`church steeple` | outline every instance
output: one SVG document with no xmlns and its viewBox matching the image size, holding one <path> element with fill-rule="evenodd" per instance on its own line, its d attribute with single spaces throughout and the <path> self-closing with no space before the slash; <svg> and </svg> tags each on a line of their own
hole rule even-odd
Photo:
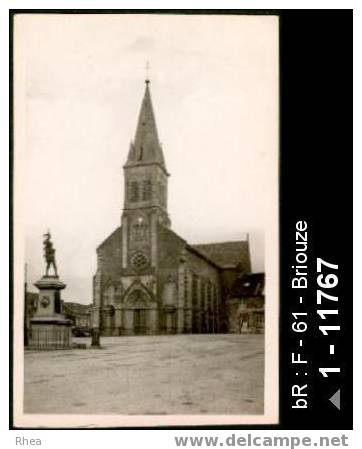
<svg viewBox="0 0 362 449">
<path fill-rule="evenodd" d="M 153 109 L 150 91 L 150 81 L 146 78 L 146 85 L 139 115 L 135 138 L 130 147 L 126 164 L 124 165 L 125 179 L 125 196 L 122 220 L 127 216 L 130 221 L 141 219 L 145 222 L 148 215 L 154 216 L 156 220 L 164 225 L 169 226 L 170 222 L 167 211 L 167 199 L 168 175 L 161 146 L 158 135 L 155 117 Z"/>
<path fill-rule="evenodd" d="M 145 85 L 146 83 L 145 91 L 139 115 L 137 127 L 134 141 L 131 143 L 125 168 L 128 167 L 150 164 L 158 164 L 167 174 L 162 148 L 159 140 L 155 117 L 153 109 L 149 85 L 150 81 L 146 78 Z"/>
</svg>

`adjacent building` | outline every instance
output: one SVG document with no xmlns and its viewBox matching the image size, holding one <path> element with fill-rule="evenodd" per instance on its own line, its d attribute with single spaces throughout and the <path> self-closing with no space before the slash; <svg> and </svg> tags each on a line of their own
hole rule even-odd
<svg viewBox="0 0 362 449">
<path fill-rule="evenodd" d="M 72 302 L 68 302 L 62 301 L 62 312 L 67 319 L 71 320 L 73 327 L 75 331 L 82 331 L 90 333 L 91 327 L 91 306 L 88 304 L 83 304 Z"/>
<path fill-rule="evenodd" d="M 245 273 L 238 276 L 226 300 L 226 308 L 228 320 L 228 331 L 231 333 L 241 333 L 245 332 L 249 333 L 264 332 L 265 296 L 264 292 L 265 284 L 265 277 L 264 273 Z"/>
</svg>

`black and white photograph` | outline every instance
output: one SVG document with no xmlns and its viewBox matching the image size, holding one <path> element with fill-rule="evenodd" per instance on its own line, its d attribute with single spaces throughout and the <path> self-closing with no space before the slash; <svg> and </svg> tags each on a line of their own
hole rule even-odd
<svg viewBox="0 0 362 449">
<path fill-rule="evenodd" d="M 138 426 L 238 424 L 278 424 L 279 261 L 278 250 L 279 67 L 279 17 L 272 14 L 198 14 L 126 13 L 47 13 L 15 15 L 13 32 L 14 58 L 14 424 L 31 428 L 133 427 Z"/>
</svg>

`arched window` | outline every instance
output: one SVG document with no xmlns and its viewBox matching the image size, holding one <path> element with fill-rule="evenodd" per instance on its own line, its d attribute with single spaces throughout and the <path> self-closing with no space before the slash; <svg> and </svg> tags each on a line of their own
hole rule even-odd
<svg viewBox="0 0 362 449">
<path fill-rule="evenodd" d="M 206 301 L 205 300 L 206 286 L 204 281 L 202 278 L 201 283 L 201 296 L 200 307 L 203 311 L 205 309 L 205 305 Z"/>
<path fill-rule="evenodd" d="M 152 182 L 149 178 L 146 182 L 147 188 L 147 194 L 148 200 L 151 200 L 152 198 Z"/>
<path fill-rule="evenodd" d="M 192 275 L 192 281 L 191 285 L 192 293 L 192 305 L 193 307 L 197 307 L 198 305 L 198 290 L 197 279 L 196 275 Z"/>
<path fill-rule="evenodd" d="M 131 181 L 129 184 L 129 188 L 128 195 L 129 201 L 134 202 L 138 201 L 139 195 L 138 189 L 138 185 L 137 181 Z"/>
<path fill-rule="evenodd" d="M 139 217 L 136 222 L 132 225 L 132 239 L 135 241 L 142 241 L 146 239 L 147 239 L 148 228 L 147 223 L 145 223 L 143 218 Z"/>
<path fill-rule="evenodd" d="M 151 180 L 147 179 L 149 180 L 144 180 L 142 183 L 142 199 L 143 201 L 147 201 L 151 199 L 152 197 L 152 184 Z"/>
<path fill-rule="evenodd" d="M 189 282 L 188 277 L 186 274 L 184 277 L 184 303 L 185 307 L 189 307 L 189 294 L 188 296 L 189 288 Z"/>
<path fill-rule="evenodd" d="M 138 160 L 141 161 L 143 158 L 143 147 L 141 144 Z M 141 124 L 144 125 L 144 123 Z"/>
</svg>

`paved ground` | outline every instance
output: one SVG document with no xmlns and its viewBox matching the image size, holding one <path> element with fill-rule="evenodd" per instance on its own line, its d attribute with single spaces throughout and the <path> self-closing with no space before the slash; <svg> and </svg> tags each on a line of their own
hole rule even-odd
<svg viewBox="0 0 362 449">
<path fill-rule="evenodd" d="M 114 337 L 102 338 L 102 349 L 39 352 L 27 351 L 25 355 L 25 394 L 24 403 L 25 413 L 95 414 L 263 414 L 264 335 L 181 335 L 177 336 L 133 337 Z M 89 339 L 76 339 L 89 343 Z"/>
</svg>

